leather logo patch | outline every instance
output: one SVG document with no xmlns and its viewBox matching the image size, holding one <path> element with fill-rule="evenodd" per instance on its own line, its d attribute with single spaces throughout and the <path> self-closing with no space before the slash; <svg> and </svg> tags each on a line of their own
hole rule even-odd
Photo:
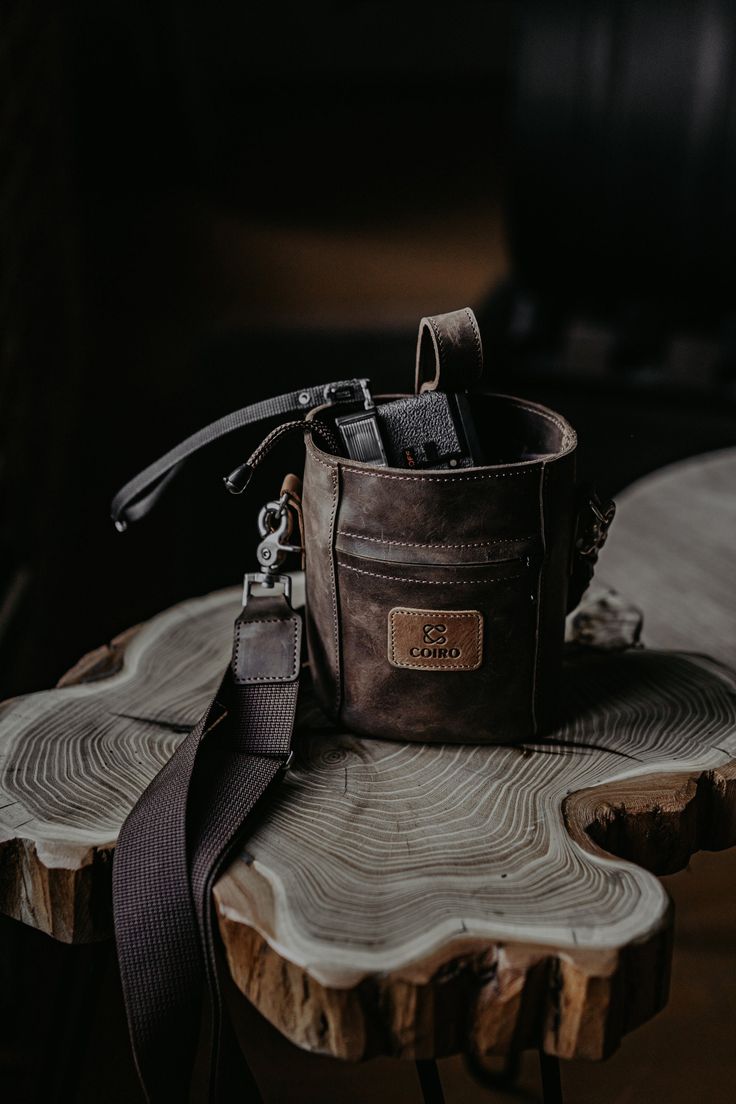
<svg viewBox="0 0 736 1104">
<path fill-rule="evenodd" d="M 479 611 L 471 610 L 449 611 L 424 610 L 396 606 L 389 612 L 388 633 L 388 657 L 391 664 L 396 667 L 437 671 L 463 671 L 476 670 L 481 666 L 483 655 L 483 616 Z"/>
</svg>

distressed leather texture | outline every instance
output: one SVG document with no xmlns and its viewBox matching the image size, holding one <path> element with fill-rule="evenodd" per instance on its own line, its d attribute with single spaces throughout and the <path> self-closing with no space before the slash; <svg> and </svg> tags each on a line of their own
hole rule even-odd
<svg viewBox="0 0 736 1104">
<path fill-rule="evenodd" d="M 577 438 L 567 420 L 543 406 L 508 395 L 476 394 L 469 397 L 486 462 L 485 466 L 445 470 L 380 468 L 327 453 L 307 436 L 304 479 L 304 503 L 307 586 L 307 635 L 313 680 L 321 703 L 331 719 L 364 736 L 417 742 L 512 743 L 540 736 L 555 723 L 566 612 L 577 601 L 592 575 L 595 551 L 581 557 L 575 467 Z M 438 379 L 468 379 L 479 366 L 471 311 L 422 320 L 418 355 L 428 357 Z M 415 629 L 452 623 L 454 614 L 476 614 L 474 644 L 466 621 L 461 644 L 433 644 L 416 641 Z M 472 663 L 450 666 L 462 657 L 420 652 L 457 647 Z M 323 406 L 309 413 L 329 422 L 335 412 Z M 427 611 L 426 621 L 407 612 Z"/>
<path fill-rule="evenodd" d="M 290 682 L 298 679 L 300 668 L 302 621 L 298 613 L 286 618 L 283 615 L 283 600 L 279 596 L 272 599 L 259 598 L 256 608 L 259 615 L 257 619 L 240 617 L 235 621 L 233 654 L 231 664 L 235 686 L 253 686 L 261 683 Z"/>
<path fill-rule="evenodd" d="M 473 311 L 468 307 L 441 315 L 425 317 L 420 320 L 416 358 L 416 376 L 415 389 L 416 393 L 440 389 L 446 392 L 463 391 L 473 386 L 480 380 L 483 373 L 483 355 L 480 331 Z"/>
<path fill-rule="evenodd" d="M 306 574 L 307 640 L 311 668 L 323 707 L 330 717 L 338 718 L 341 710 L 342 689 L 341 685 L 340 624 L 341 616 L 338 599 L 336 552 L 336 526 L 339 501 L 340 469 L 336 458 L 318 451 L 310 461 L 310 479 L 303 481 L 302 498 Z"/>
<path fill-rule="evenodd" d="M 483 616 L 478 610 L 433 610 L 396 607 L 389 612 L 388 627 L 388 657 L 391 664 L 396 667 L 436 672 L 477 670 L 483 662 Z"/>
<path fill-rule="evenodd" d="M 535 404 L 506 396 L 478 396 L 473 403 L 484 445 L 496 428 L 499 462 L 486 467 L 444 471 L 375 468 L 326 453 L 307 438 L 304 484 L 305 541 L 307 572 L 307 633 L 313 678 L 321 703 L 330 716 L 353 731 L 370 737 L 433 742 L 518 742 L 541 733 L 553 723 L 560 672 L 575 515 L 575 434 L 563 418 Z M 481 666 L 473 670 L 446 670 L 440 678 L 434 670 L 394 666 L 387 651 L 387 628 L 390 611 L 398 607 L 444 611 L 477 610 L 483 618 Z M 510 463 L 515 439 L 535 458 Z"/>
</svg>

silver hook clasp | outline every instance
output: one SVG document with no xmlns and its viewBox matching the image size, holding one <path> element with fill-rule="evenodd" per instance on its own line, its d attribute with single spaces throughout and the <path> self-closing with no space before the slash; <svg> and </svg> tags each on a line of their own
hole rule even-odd
<svg viewBox="0 0 736 1104">
<path fill-rule="evenodd" d="M 302 552 L 301 546 L 288 543 L 288 539 L 292 530 L 292 522 L 288 493 L 283 493 L 279 499 L 267 502 L 259 513 L 258 524 L 261 540 L 257 547 L 256 554 L 260 571 L 245 576 L 243 598 L 243 606 L 247 604 L 253 585 L 257 584 L 268 590 L 272 589 L 276 583 L 281 583 L 285 597 L 290 601 L 291 587 L 291 576 L 280 574 L 278 570 L 290 552 Z"/>
<path fill-rule="evenodd" d="M 283 494 L 278 501 L 269 501 L 260 511 L 258 522 L 259 532 L 262 538 L 257 548 L 256 554 L 261 570 L 268 572 L 276 572 L 290 552 L 301 552 L 301 546 L 287 543 L 292 527 L 288 494 Z"/>
</svg>

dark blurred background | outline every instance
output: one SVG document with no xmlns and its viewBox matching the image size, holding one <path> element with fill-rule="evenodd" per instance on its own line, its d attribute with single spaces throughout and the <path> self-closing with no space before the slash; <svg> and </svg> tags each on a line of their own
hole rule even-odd
<svg viewBox="0 0 736 1104">
<path fill-rule="evenodd" d="M 120 537 L 107 519 L 110 496 L 130 475 L 202 424 L 261 396 L 362 373 L 390 389 L 411 388 L 416 324 L 421 315 L 472 305 L 481 319 L 489 386 L 534 397 L 563 411 L 579 430 L 581 470 L 609 494 L 674 459 L 734 444 L 736 384 L 736 295 L 732 270 L 736 229 L 736 6 L 723 0 L 362 4 L 255 5 L 164 0 L 6 0 L 0 9 L 0 695 L 48 687 L 85 651 L 179 599 L 236 582 L 251 565 L 256 509 L 300 456 L 282 451 L 245 500 L 227 496 L 220 479 L 253 449 L 259 430 L 232 437 L 191 462 L 149 518 Z M 667 884 L 679 909 L 672 1000 L 665 1014 L 635 1033 L 605 1067 L 568 1062 L 563 1076 L 569 1101 L 643 1104 L 655 1098 L 727 1100 L 733 1083 L 733 900 L 722 856 L 699 855 Z M 67 948 L 3 918 L 0 1067 L 7 1100 L 26 1100 L 20 1088 L 32 1073 L 44 1086 L 78 1065 L 85 1100 L 136 1101 L 139 1096 L 127 1046 L 119 984 L 111 961 L 86 1060 L 68 1047 L 74 1023 L 56 1024 L 53 1013 L 85 948 Z M 418 1095 L 412 1063 L 376 1062 L 357 1068 L 299 1052 L 242 1005 L 257 1076 L 271 1082 L 271 1100 L 303 1099 L 410 1100 Z M 449 1099 L 483 1100 L 457 1058 L 441 1063 Z M 535 1056 L 526 1055 L 519 1086 L 497 1100 L 536 1099 Z"/>
<path fill-rule="evenodd" d="M 478 312 L 487 351 L 487 385 L 536 397 L 568 414 L 582 436 L 581 467 L 608 493 L 672 459 L 733 443 L 736 387 L 736 317 L 732 268 L 736 230 L 736 9 L 724 2 L 380 4 L 272 6 L 134 0 L 64 4 L 7 0 L 0 15 L 2 118 L 0 413 L 0 675 L 5 695 L 50 685 L 86 650 L 178 599 L 235 582 L 250 564 L 256 504 L 273 493 L 286 466 L 299 464 L 297 448 L 263 474 L 247 502 L 227 496 L 219 479 L 253 449 L 259 430 L 236 436 L 191 462 L 152 516 L 121 538 L 108 521 L 109 498 L 120 483 L 201 424 L 254 399 L 303 385 L 362 373 L 393 389 L 411 388 L 416 323 L 421 315 L 471 304 Z"/>
</svg>

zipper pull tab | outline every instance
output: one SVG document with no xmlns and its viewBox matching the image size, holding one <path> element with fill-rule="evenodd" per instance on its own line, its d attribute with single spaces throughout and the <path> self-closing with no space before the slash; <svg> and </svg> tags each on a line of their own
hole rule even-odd
<svg viewBox="0 0 736 1104">
<path fill-rule="evenodd" d="M 224 482 L 229 492 L 236 495 L 243 493 L 249 484 L 254 473 L 254 469 L 248 462 L 244 462 L 232 471 L 228 476 L 224 477 Z"/>
<path fill-rule="evenodd" d="M 310 432 L 321 439 L 332 452 L 339 453 L 339 446 L 334 435 L 328 426 L 317 419 L 308 421 L 302 420 L 284 422 L 275 428 L 268 434 L 245 462 L 241 464 L 224 478 L 225 485 L 232 494 L 241 494 L 247 487 L 255 470 L 270 452 L 274 446 L 282 437 L 297 431 Z"/>
</svg>

